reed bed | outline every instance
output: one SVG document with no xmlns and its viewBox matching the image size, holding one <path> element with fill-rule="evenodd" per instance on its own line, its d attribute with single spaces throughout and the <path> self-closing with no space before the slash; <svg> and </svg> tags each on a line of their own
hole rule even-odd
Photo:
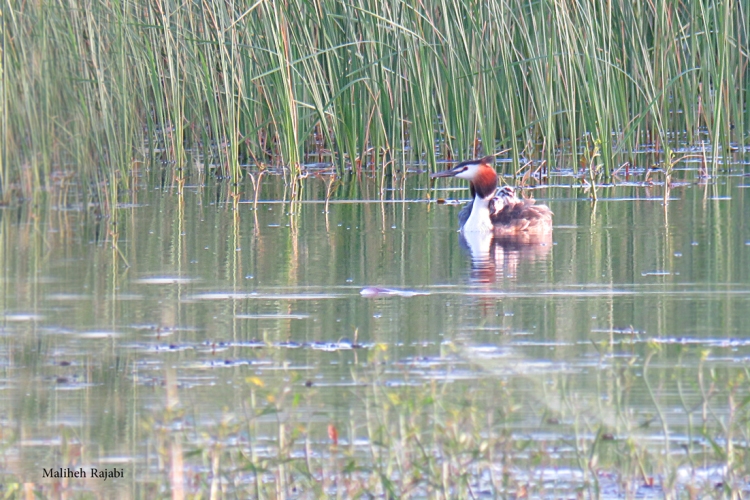
<svg viewBox="0 0 750 500">
<path fill-rule="evenodd" d="M 284 167 L 290 177 L 298 176 L 310 161 L 330 161 L 340 169 L 381 168 L 385 174 L 412 161 L 434 169 L 437 158 L 464 158 L 506 147 L 514 161 L 506 167 L 518 170 L 531 160 L 546 168 L 586 168 L 605 178 L 640 149 L 654 149 L 667 170 L 674 164 L 675 150 L 686 145 L 705 148 L 716 166 L 724 154 L 748 144 L 750 35 L 746 2 L 657 0 L 644 4 L 618 0 L 609 3 L 500 0 L 489 2 L 438 1 L 433 3 L 324 0 L 308 1 L 204 2 L 92 0 L 17 2 L 3 1 L 3 163 L 0 173 L 4 197 L 28 197 L 54 186 L 78 186 L 76 192 L 109 206 L 143 177 L 153 183 L 166 176 L 178 182 L 191 173 L 240 179 L 246 166 Z"/>
</svg>

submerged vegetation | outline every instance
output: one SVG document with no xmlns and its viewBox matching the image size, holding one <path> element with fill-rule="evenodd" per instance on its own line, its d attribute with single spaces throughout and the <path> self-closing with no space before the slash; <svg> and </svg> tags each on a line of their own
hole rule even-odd
<svg viewBox="0 0 750 500">
<path fill-rule="evenodd" d="M 515 172 L 529 160 L 542 167 L 590 168 L 605 178 L 644 146 L 658 155 L 655 161 L 671 168 L 676 147 L 695 144 L 716 161 L 720 154 L 747 145 L 750 113 L 746 103 L 750 89 L 748 5 L 744 2 L 658 0 L 644 4 L 619 0 L 566 2 L 503 0 L 484 2 L 445 1 L 432 3 L 323 0 L 310 1 L 202 2 L 96 0 L 3 2 L 3 163 L 0 174 L 5 199 L 15 192 L 27 198 L 40 187 L 77 185 L 112 202 L 145 172 L 158 180 L 165 171 L 177 181 L 192 172 L 241 178 L 244 166 L 285 167 L 291 175 L 299 175 L 308 161 L 330 161 L 338 168 L 382 168 L 384 172 L 408 161 L 421 161 L 433 169 L 436 158 L 467 158 L 484 151 L 508 148 Z"/>
<path fill-rule="evenodd" d="M 404 360 L 400 364 L 412 373 L 404 383 L 393 383 L 379 364 L 393 363 L 377 346 L 361 356 L 367 360 L 351 369 L 361 400 L 329 421 L 316 418 L 316 398 L 330 390 L 303 383 L 302 373 L 287 370 L 288 382 L 271 388 L 256 377 L 249 377 L 242 388 L 245 401 L 243 416 L 228 415 L 201 443 L 190 443 L 196 463 L 191 470 L 198 471 L 200 462 L 214 465 L 193 475 L 195 492 L 207 492 L 222 486 L 256 497 L 343 498 L 743 498 L 748 492 L 748 426 L 747 369 L 709 366 L 690 347 L 666 348 L 658 344 L 615 340 L 598 344 L 600 367 L 593 374 L 551 373 L 515 352 L 448 345 L 440 357 Z M 183 436 L 163 435 L 159 442 L 160 462 L 166 464 L 173 447 L 187 444 Z M 166 411 L 163 418 L 150 421 L 156 433 L 181 417 Z M 477 379 L 469 383 L 461 380 L 465 368 L 478 371 Z M 165 467 L 157 477 L 162 481 L 172 472 Z M 271 445 L 258 436 L 278 436 Z M 649 394 L 651 401 L 645 404 L 637 394 Z M 680 419 L 664 417 L 669 411 L 680 415 Z"/>
</svg>

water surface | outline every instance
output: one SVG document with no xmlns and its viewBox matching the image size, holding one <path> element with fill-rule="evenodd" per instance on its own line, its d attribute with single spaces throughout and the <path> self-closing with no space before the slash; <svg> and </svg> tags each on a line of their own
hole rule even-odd
<svg viewBox="0 0 750 500">
<path fill-rule="evenodd" d="M 48 493 L 55 488 L 99 492 L 116 486 L 124 497 L 184 488 L 185 493 L 218 489 L 256 496 L 370 493 L 427 496 L 436 493 L 434 478 L 445 478 L 443 493 L 565 495 L 581 491 L 646 496 L 705 487 L 747 492 L 748 361 L 750 352 L 750 177 L 729 171 L 705 182 L 688 169 L 665 195 L 664 186 L 635 181 L 599 188 L 597 202 L 570 177 L 552 178 L 552 187 L 528 191 L 555 212 L 552 246 L 495 245 L 481 259 L 461 246 L 455 223 L 460 204 L 437 204 L 436 198 L 464 199 L 469 193 L 458 180 L 429 189 L 424 175 L 381 186 L 366 176 L 345 178 L 346 191 L 325 203 L 325 183 L 311 178 L 297 201 L 274 201 L 285 195 L 282 179 L 267 175 L 256 206 L 249 181 L 235 204 L 223 184 L 142 190 L 117 211 L 116 225 L 78 207 L 58 206 L 53 201 L 0 211 L 3 261 L 1 427 L 6 457 L 0 474 L 10 483 L 31 483 Z M 42 467 L 123 468 L 124 479 L 56 482 L 41 477 Z"/>
</svg>

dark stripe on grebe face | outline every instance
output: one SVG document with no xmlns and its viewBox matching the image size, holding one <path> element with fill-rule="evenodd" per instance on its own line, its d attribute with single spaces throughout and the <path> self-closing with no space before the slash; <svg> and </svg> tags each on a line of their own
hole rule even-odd
<svg viewBox="0 0 750 500">
<path fill-rule="evenodd" d="M 482 160 L 468 160 L 458 164 L 453 170 L 458 169 L 463 167 L 463 171 L 464 170 L 468 169 L 469 166 L 477 166 L 481 164 L 482 164 Z"/>
<path fill-rule="evenodd" d="M 500 199 L 504 206 L 516 203 L 518 200 L 515 193 L 515 189 L 510 186 L 504 186 L 499 189 L 497 195 Z"/>
<path fill-rule="evenodd" d="M 455 167 L 451 169 L 445 171 L 439 172 L 434 173 L 430 175 L 431 178 L 448 177 L 453 177 L 468 170 L 469 166 L 470 165 L 460 164 Z"/>
</svg>

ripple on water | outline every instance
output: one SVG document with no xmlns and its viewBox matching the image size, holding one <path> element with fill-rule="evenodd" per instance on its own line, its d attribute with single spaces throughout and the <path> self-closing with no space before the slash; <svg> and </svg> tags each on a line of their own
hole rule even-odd
<svg viewBox="0 0 750 500">
<path fill-rule="evenodd" d="M 4 317 L 5 321 L 10 322 L 18 323 L 23 322 L 38 322 L 44 320 L 44 316 L 39 314 L 25 313 L 7 313 Z"/>
<path fill-rule="evenodd" d="M 236 314 L 234 317 L 238 319 L 247 319 L 268 320 L 289 319 L 300 320 L 312 318 L 310 314 L 281 314 L 267 313 L 265 314 Z"/>
<path fill-rule="evenodd" d="M 322 293 L 287 293 L 281 292 L 277 293 L 271 292 L 208 292 L 190 295 L 184 298 L 182 302 L 205 301 L 230 300 L 244 300 L 248 299 L 255 300 L 317 300 L 334 299 L 346 296 L 342 294 Z"/>
<path fill-rule="evenodd" d="M 136 284 L 157 285 L 184 284 L 193 283 L 199 281 L 197 278 L 186 277 L 180 276 L 150 276 L 133 280 L 132 282 Z"/>
</svg>

